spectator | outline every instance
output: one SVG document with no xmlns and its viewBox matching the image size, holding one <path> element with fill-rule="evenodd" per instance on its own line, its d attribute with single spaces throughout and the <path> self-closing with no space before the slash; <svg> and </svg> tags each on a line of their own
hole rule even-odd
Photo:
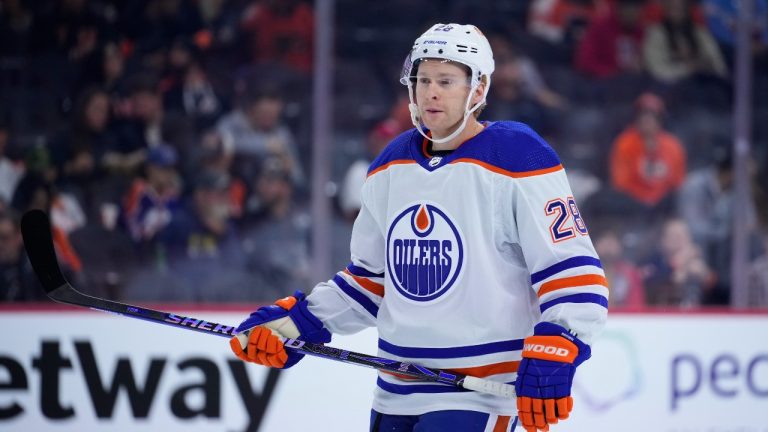
<svg viewBox="0 0 768 432">
<path fill-rule="evenodd" d="M 68 244 L 68 235 L 73 231 L 83 226 L 86 222 L 86 217 L 81 205 L 75 196 L 69 193 L 58 190 L 54 185 L 57 178 L 57 169 L 52 165 L 50 151 L 44 141 L 40 141 L 30 148 L 26 150 L 25 163 L 27 169 L 25 174 L 18 183 L 11 202 L 13 208 L 20 214 L 32 209 L 41 209 L 49 213 L 54 231 L 54 241 L 61 240 L 62 248 L 72 249 Z M 75 270 L 79 271 L 80 267 L 79 259 L 72 253 L 73 259 L 67 261 Z"/>
<path fill-rule="evenodd" d="M 131 95 L 124 105 L 121 121 L 116 126 L 118 141 L 115 151 L 108 153 L 108 161 L 110 168 L 115 174 L 130 178 L 134 177 L 144 162 L 149 149 L 162 144 L 169 144 L 178 150 L 188 146 L 195 142 L 195 133 L 192 121 L 180 113 L 166 113 L 158 83 L 154 75 L 142 73 L 131 78 L 127 86 Z"/>
<path fill-rule="evenodd" d="M 77 202 L 73 199 L 63 198 L 54 192 L 53 184 L 37 171 L 29 171 L 18 184 L 12 202 L 12 207 L 19 215 L 33 209 L 41 209 L 51 214 L 52 235 L 59 259 L 66 276 L 70 276 L 73 281 L 82 270 L 82 261 L 72 246 L 69 237 L 69 233 L 83 226 L 85 222 L 85 218 L 82 212 L 77 206 Z"/>
<path fill-rule="evenodd" d="M 721 299 L 727 298 L 730 291 L 731 271 L 731 240 L 733 232 L 734 214 L 734 202 L 732 160 L 728 149 L 719 149 L 713 165 L 695 171 L 689 174 L 678 195 L 678 211 L 681 217 L 688 224 L 693 239 L 702 252 L 708 264 L 718 275 L 718 281 L 711 294 Z M 747 224 L 745 229 L 752 234 L 750 238 L 757 239 L 757 217 L 755 207 L 751 201 L 747 207 L 738 210 L 746 214 Z M 749 169 L 754 172 L 754 165 Z"/>
<path fill-rule="evenodd" d="M 584 0 L 533 0 L 530 5 L 528 21 L 528 32 L 554 44 L 562 43 L 568 36 L 569 31 L 590 22 L 593 17 L 601 12 L 606 13 L 608 4 L 602 1 Z"/>
<path fill-rule="evenodd" d="M 175 167 L 178 159 L 175 149 L 167 145 L 161 145 L 151 149 L 148 154 L 145 171 L 146 177 L 135 179 L 130 191 L 125 200 L 125 219 L 130 235 L 134 242 L 139 243 L 152 242 L 156 235 L 170 223 L 173 214 L 179 210 L 181 205 L 181 183 L 179 175 Z"/>
<path fill-rule="evenodd" d="M 748 300 L 747 304 L 751 307 L 768 307 L 768 233 L 763 233 L 761 237 L 764 253 L 753 261 L 750 266 L 748 284 Z"/>
<path fill-rule="evenodd" d="M 123 298 L 123 287 L 138 269 L 137 252 L 145 252 L 135 246 L 123 229 L 117 229 L 117 223 L 119 215 L 119 205 L 109 202 L 103 202 L 99 207 L 97 214 L 84 226 L 72 232 L 69 237 L 73 248 L 84 264 L 78 285 L 83 287 L 88 293 L 100 297 L 118 300 Z"/>
<path fill-rule="evenodd" d="M 236 40 L 238 23 L 241 17 L 242 11 L 244 4 L 240 2 L 208 1 L 195 2 L 197 9 L 205 29 L 195 35 L 195 42 L 200 48 L 207 47 L 214 49 L 235 45 Z"/>
<path fill-rule="evenodd" d="M 494 77 L 494 82 L 489 95 L 489 102 L 485 117 L 491 119 L 512 118 L 525 123 L 545 134 L 549 133 L 557 124 L 559 115 L 568 108 L 568 101 L 561 95 L 553 91 L 547 86 L 539 72 L 537 65 L 530 58 L 519 53 L 504 36 L 496 35 L 489 38 L 497 62 Z"/>
<path fill-rule="evenodd" d="M 638 210 L 642 211 L 655 210 L 668 211 L 670 197 L 683 183 L 686 173 L 686 153 L 683 146 L 675 136 L 665 130 L 662 125 L 662 118 L 665 110 L 663 101 L 657 96 L 651 93 L 645 93 L 638 98 L 635 104 L 636 112 L 634 123 L 627 127 L 616 139 L 611 150 L 610 165 L 612 186 L 637 204 Z"/>
<path fill-rule="evenodd" d="M 53 193 L 53 186 L 45 177 L 38 172 L 34 171 L 30 171 L 25 174 L 18 183 L 11 201 L 11 206 L 17 213 L 22 214 L 31 209 L 40 209 L 46 211 L 50 211 Z"/>
<path fill-rule="evenodd" d="M 0 57 L 23 56 L 29 49 L 30 39 L 32 38 L 31 29 L 33 28 L 34 16 L 27 8 L 22 0 L 6 0 L 3 5 L 3 9 L 0 13 L 0 38 L 3 42 L 0 46 Z"/>
<path fill-rule="evenodd" d="M 108 95 L 111 100 L 118 101 L 118 95 L 125 92 L 125 79 L 124 75 L 126 59 L 125 54 L 115 41 L 107 41 L 97 48 L 87 64 L 86 63 L 78 75 L 78 81 L 75 86 L 75 95 L 82 95 L 87 89 L 98 88 L 102 89 Z M 130 51 L 130 44 L 125 44 L 121 47 L 127 51 Z"/>
<path fill-rule="evenodd" d="M 682 220 L 673 218 L 665 221 L 662 228 L 658 246 L 650 259 L 646 269 L 647 277 L 645 281 L 647 288 L 647 293 L 651 304 L 660 305 L 669 305 L 689 307 L 700 305 L 704 297 L 713 286 L 717 278 L 716 274 L 708 267 L 700 250 L 692 240 L 687 224 Z"/>
<path fill-rule="evenodd" d="M 664 83 L 675 83 L 698 75 L 724 78 L 727 74 L 727 68 L 713 37 L 706 27 L 695 23 L 691 14 L 689 0 L 665 0 L 663 4 L 664 8 L 664 18 L 662 22 L 647 29 L 643 47 L 643 53 L 644 61 L 651 75 L 657 80 Z"/>
<path fill-rule="evenodd" d="M 6 153 L 10 140 L 10 130 L 7 124 L 0 121 L 0 200 L 9 203 L 13 196 L 16 186 L 23 175 L 25 170 L 23 163 L 14 161 L 7 157 Z"/>
<path fill-rule="evenodd" d="M 171 259 L 196 258 L 201 257 L 216 258 L 222 256 L 227 243 L 233 241 L 235 237 L 235 229 L 231 219 L 229 197 L 227 193 L 231 178 L 224 174 L 209 172 L 201 172 L 194 180 L 192 195 L 186 205 L 174 217 L 160 235 L 161 240 L 166 244 Z"/>
<path fill-rule="evenodd" d="M 281 158 L 268 158 L 264 162 L 254 184 L 254 196 L 250 202 L 251 222 L 250 228 L 243 233 L 243 249 L 246 256 L 248 270 L 255 278 L 260 289 L 257 295 L 259 300 L 265 300 L 281 296 L 289 295 L 299 286 L 305 285 L 308 281 L 309 261 L 308 245 L 310 222 L 308 214 L 296 206 L 290 174 Z"/>
<path fill-rule="evenodd" d="M 149 148 L 162 143 L 162 125 L 164 114 L 163 106 L 157 80 L 150 74 L 141 73 L 131 77 L 126 84 L 129 97 L 121 106 L 119 113 L 121 116 L 114 126 L 116 138 L 115 148 L 108 152 L 104 159 L 105 165 L 111 173 L 129 177 L 136 175 L 146 159 L 146 152 Z"/>
<path fill-rule="evenodd" d="M 200 137 L 199 146 L 192 152 L 188 166 L 189 170 L 187 176 L 193 178 L 197 172 L 211 172 L 230 177 L 230 184 L 228 190 L 228 196 L 230 197 L 231 217 L 238 221 L 243 217 L 248 191 L 248 187 L 244 180 L 233 173 L 234 153 L 234 145 L 231 138 L 212 129 L 206 132 Z"/>
<path fill-rule="evenodd" d="M 160 85 L 161 90 L 164 94 L 169 89 L 181 85 L 184 80 L 184 75 L 193 62 L 196 62 L 197 52 L 192 40 L 186 37 L 177 37 L 171 43 L 166 52 L 166 56 L 164 65 L 165 69 L 163 73 Z"/>
<path fill-rule="evenodd" d="M 102 50 L 102 55 L 97 82 L 108 94 L 113 95 L 123 90 L 124 81 L 125 57 L 119 46 L 114 43 L 107 43 Z"/>
<path fill-rule="evenodd" d="M 18 229 L 18 221 L 7 212 L 0 212 L 0 302 L 28 300 L 38 300 L 43 298 L 43 290 L 39 283 L 27 258 L 23 246 L 21 235 Z"/>
<path fill-rule="evenodd" d="M 245 272 L 244 260 L 239 235 L 232 219 L 228 191 L 230 178 L 222 173 L 202 172 L 194 180 L 194 186 L 191 197 L 183 208 L 175 214 L 168 226 L 158 236 L 161 245 L 167 253 L 169 273 L 180 283 L 181 290 L 168 293 L 151 293 L 141 292 L 134 284 L 129 290 L 133 296 L 151 299 L 164 298 L 186 301 L 229 301 L 253 299 L 253 278 Z"/>
<path fill-rule="evenodd" d="M 597 78 L 610 78 L 623 73 L 638 74 L 642 71 L 642 53 L 641 49 L 644 31 L 643 10 L 644 0 L 616 0 L 612 9 L 608 14 L 597 18 L 590 24 L 577 48 L 575 60 L 575 68 L 586 75 Z"/>
<path fill-rule="evenodd" d="M 573 51 L 573 49 L 581 40 L 586 29 L 596 17 L 607 14 L 609 10 L 609 2 L 605 0 L 533 0 L 530 5 L 528 21 L 528 32 L 555 46 L 564 46 L 569 53 Z"/>
<path fill-rule="evenodd" d="M 98 35 L 106 30 L 106 23 L 103 16 L 97 9 L 93 3 L 80 0 L 64 0 L 54 3 L 52 8 L 43 9 L 35 23 L 35 48 L 44 51 L 62 50 L 66 56 L 73 60 L 77 60 L 91 53 L 99 40 Z"/>
<path fill-rule="evenodd" d="M 366 141 L 367 157 L 359 159 L 352 163 L 345 174 L 340 193 L 339 200 L 339 205 L 344 216 L 348 221 L 353 222 L 361 208 L 361 189 L 366 178 L 369 166 L 375 158 L 386 146 L 391 140 L 401 132 L 398 122 L 392 118 L 388 118 L 375 126 L 368 135 Z"/>
<path fill-rule="evenodd" d="M 660 23 L 665 19 L 665 7 L 664 2 L 667 0 L 647 0 L 643 12 L 644 20 L 648 26 Z M 689 12 L 695 24 L 700 25 L 704 25 L 706 22 L 703 8 L 701 6 L 701 0 L 695 0 L 689 3 Z"/>
<path fill-rule="evenodd" d="M 193 120 L 198 131 L 212 126 L 221 114 L 223 109 L 223 104 L 221 98 L 214 89 L 207 76 L 205 71 L 200 63 L 196 61 L 192 61 L 183 72 L 182 81 L 171 87 L 165 95 L 165 105 L 169 111 L 179 112 Z"/>
<path fill-rule="evenodd" d="M 60 134 L 58 138 L 52 145 L 52 157 L 58 167 L 59 177 L 59 183 L 77 196 L 89 211 L 96 204 L 94 200 L 95 189 L 99 186 L 98 181 L 104 176 L 103 161 L 108 150 L 114 147 L 114 140 L 107 130 L 110 112 L 108 95 L 99 88 L 88 88 L 79 97 L 73 114 L 72 125 Z"/>
<path fill-rule="evenodd" d="M 190 37 L 202 27 L 202 21 L 194 2 L 189 0 L 149 0 L 140 2 L 129 2 L 122 8 L 120 17 L 125 34 L 129 39 L 136 41 L 137 51 L 148 53 L 168 46 L 179 37 Z"/>
<path fill-rule="evenodd" d="M 268 87 L 262 87 L 247 90 L 242 107 L 224 116 L 218 123 L 217 128 L 221 134 L 231 136 L 233 140 L 235 154 L 241 166 L 242 175 L 247 178 L 252 178 L 262 160 L 270 155 L 281 158 L 291 174 L 291 178 L 297 186 L 303 184 L 304 174 L 298 162 L 296 144 L 292 133 L 281 121 L 284 103 L 277 89 Z"/>
<path fill-rule="evenodd" d="M 56 95 L 62 108 L 67 109 L 84 78 L 100 58 L 99 47 L 106 38 L 110 29 L 103 13 L 95 3 L 81 0 L 64 0 L 52 3 L 52 7 L 41 9 L 42 13 L 37 13 L 34 22 L 32 52 L 41 53 L 33 72 L 45 82 L 42 86 Z"/>
<path fill-rule="evenodd" d="M 296 0 L 267 0 L 254 3 L 243 13 L 242 28 L 250 38 L 252 57 L 253 61 L 277 61 L 294 68 L 305 73 L 310 73 L 312 66 L 314 31 L 314 15 L 310 6 L 306 3 Z"/>
<path fill-rule="evenodd" d="M 643 275 L 640 269 L 624 257 L 624 247 L 616 232 L 612 230 L 606 230 L 595 237 L 595 248 L 601 260 L 601 264 L 612 290 L 610 302 L 611 307 L 619 306 L 634 308 L 646 306 L 646 298 L 643 283 Z"/>
<path fill-rule="evenodd" d="M 27 150 L 26 161 L 27 170 L 25 176 L 19 181 L 12 200 L 12 206 L 20 214 L 32 209 L 41 209 L 49 213 L 54 232 L 54 241 L 59 241 L 62 249 L 71 250 L 68 238 L 69 234 L 82 227 L 86 224 L 86 216 L 79 201 L 73 194 L 58 190 L 55 186 L 57 175 L 56 169 L 52 166 L 50 152 L 43 142 Z M 80 261 L 73 250 L 68 255 L 66 261 L 74 270 L 79 271 L 81 267 Z"/>
<path fill-rule="evenodd" d="M 164 114 L 164 109 L 162 96 L 159 88 L 159 84 L 154 76 L 146 75 L 144 76 L 136 76 L 131 93 L 132 113 L 134 117 L 138 141 L 135 142 L 145 148 L 153 147 L 162 143 L 162 125 Z"/>
</svg>

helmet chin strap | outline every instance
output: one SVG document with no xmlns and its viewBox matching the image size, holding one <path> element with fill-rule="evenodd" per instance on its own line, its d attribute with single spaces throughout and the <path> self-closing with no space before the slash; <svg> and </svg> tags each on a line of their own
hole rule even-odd
<svg viewBox="0 0 768 432">
<path fill-rule="evenodd" d="M 414 93 L 412 83 L 408 81 L 409 105 L 409 110 L 412 122 L 422 136 L 436 144 L 444 143 L 453 139 L 461 133 L 465 129 L 468 119 L 483 103 L 486 99 L 487 93 L 490 86 L 490 77 L 488 76 L 482 99 L 470 109 L 469 106 L 473 94 L 479 84 L 474 85 L 471 89 L 467 97 L 465 104 L 465 112 L 460 126 L 452 133 L 444 138 L 436 139 L 427 135 L 424 131 L 420 120 L 418 106 L 414 100 Z"/>
</svg>

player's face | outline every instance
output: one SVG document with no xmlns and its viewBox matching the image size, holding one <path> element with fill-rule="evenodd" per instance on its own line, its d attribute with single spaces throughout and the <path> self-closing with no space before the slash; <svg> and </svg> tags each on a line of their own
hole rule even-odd
<svg viewBox="0 0 768 432">
<path fill-rule="evenodd" d="M 461 66 L 448 62 L 437 60 L 426 60 L 420 64 L 416 75 L 415 94 L 421 120 L 427 128 L 431 131 L 434 138 L 440 138 L 449 135 L 459 126 L 464 116 L 467 98 L 471 89 L 469 76 Z M 480 100 L 482 93 L 478 96 L 476 91 L 470 106 Z"/>
</svg>

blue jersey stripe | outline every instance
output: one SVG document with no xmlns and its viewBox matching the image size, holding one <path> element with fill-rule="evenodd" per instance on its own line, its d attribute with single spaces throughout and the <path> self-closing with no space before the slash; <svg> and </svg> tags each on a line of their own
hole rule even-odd
<svg viewBox="0 0 768 432">
<path fill-rule="evenodd" d="M 369 167 L 368 171 L 368 175 L 386 165 L 394 161 L 411 161 L 415 162 L 412 155 L 410 146 L 415 142 L 421 142 L 421 137 L 415 129 L 409 129 L 393 139 L 381 153 L 374 160 Z"/>
<path fill-rule="evenodd" d="M 351 263 L 347 266 L 347 270 L 352 274 L 356 276 L 366 277 L 371 278 L 383 278 L 385 273 L 374 273 L 362 268 Z"/>
<path fill-rule="evenodd" d="M 594 303 L 602 306 L 608 309 L 608 302 L 607 298 L 599 294 L 587 293 L 581 293 L 579 294 L 567 295 L 544 303 L 540 305 L 541 313 L 548 309 L 559 304 L 566 303 Z"/>
<path fill-rule="evenodd" d="M 351 286 L 342 278 L 336 274 L 333 279 L 333 280 L 345 294 L 357 302 L 370 313 L 373 317 L 377 317 L 379 307 L 371 300 L 362 293 Z"/>
<path fill-rule="evenodd" d="M 461 387 L 444 384 L 425 384 L 403 385 L 395 384 L 385 381 L 381 378 L 377 378 L 377 386 L 382 389 L 390 393 L 405 395 L 420 393 L 443 393 L 464 392 L 471 391 Z M 515 381 L 505 383 L 510 385 L 514 385 Z"/>
<path fill-rule="evenodd" d="M 602 267 L 599 259 L 588 256 L 575 256 L 559 262 L 543 270 L 531 274 L 531 284 L 534 285 L 558 273 L 568 269 L 584 266 L 594 266 L 602 269 Z"/>
<path fill-rule="evenodd" d="M 407 395 L 417 393 L 442 393 L 465 392 L 469 391 L 469 390 L 459 387 L 451 385 L 431 384 L 401 385 L 389 383 L 378 377 L 377 382 L 377 386 L 387 392 L 402 395 Z"/>
<path fill-rule="evenodd" d="M 523 348 L 523 339 L 519 339 L 468 346 L 443 348 L 402 347 L 394 345 L 379 338 L 378 347 L 382 350 L 397 356 L 411 358 L 452 358 L 471 357 L 475 356 L 520 350 Z"/>
</svg>

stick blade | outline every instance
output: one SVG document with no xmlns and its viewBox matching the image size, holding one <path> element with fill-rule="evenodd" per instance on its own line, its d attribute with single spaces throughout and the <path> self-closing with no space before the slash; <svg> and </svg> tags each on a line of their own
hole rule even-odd
<svg viewBox="0 0 768 432">
<path fill-rule="evenodd" d="M 45 212 L 36 209 L 26 212 L 23 216 L 21 222 L 21 231 L 24 245 L 31 264 L 35 273 L 40 281 L 47 294 L 67 283 L 59 267 L 54 247 L 49 218 Z"/>
</svg>

